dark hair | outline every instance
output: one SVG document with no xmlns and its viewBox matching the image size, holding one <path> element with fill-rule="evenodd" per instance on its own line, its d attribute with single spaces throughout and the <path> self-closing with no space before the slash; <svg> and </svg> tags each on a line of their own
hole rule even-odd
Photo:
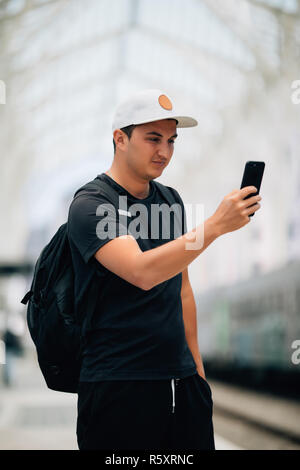
<svg viewBox="0 0 300 470">
<path fill-rule="evenodd" d="M 119 130 L 121 130 L 128 136 L 129 140 L 130 140 L 133 130 L 138 126 L 136 125 L 131 125 L 124 127 Z M 114 140 L 113 138 L 114 154 L 116 150 L 116 145 Z"/>
</svg>

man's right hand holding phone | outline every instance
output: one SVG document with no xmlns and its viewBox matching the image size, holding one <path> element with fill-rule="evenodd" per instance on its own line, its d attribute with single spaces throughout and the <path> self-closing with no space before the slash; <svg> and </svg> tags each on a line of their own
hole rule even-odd
<svg viewBox="0 0 300 470">
<path fill-rule="evenodd" d="M 257 193 L 257 188 L 253 186 L 248 186 L 239 190 L 235 189 L 230 194 L 226 195 L 214 214 L 210 218 L 215 224 L 220 235 L 237 230 L 250 222 L 251 219 L 249 215 L 255 213 L 261 206 L 258 201 L 262 199 L 260 195 L 252 196 L 245 200 L 243 199 L 252 193 Z"/>
</svg>

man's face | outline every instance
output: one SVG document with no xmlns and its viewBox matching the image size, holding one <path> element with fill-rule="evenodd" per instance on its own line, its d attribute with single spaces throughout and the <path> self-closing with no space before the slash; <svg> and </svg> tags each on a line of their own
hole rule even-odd
<svg viewBox="0 0 300 470">
<path fill-rule="evenodd" d="M 127 143 L 127 164 L 131 167 L 133 171 L 139 174 L 143 178 L 147 180 L 151 180 L 160 176 L 165 168 L 169 163 L 173 154 L 174 148 L 174 143 L 177 136 L 176 129 L 176 119 L 165 119 L 159 121 L 138 125 L 133 131 L 130 139 Z"/>
</svg>

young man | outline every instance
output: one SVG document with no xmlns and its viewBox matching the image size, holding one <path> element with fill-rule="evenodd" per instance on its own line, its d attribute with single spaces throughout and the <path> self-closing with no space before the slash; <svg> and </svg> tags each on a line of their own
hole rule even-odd
<svg viewBox="0 0 300 470">
<path fill-rule="evenodd" d="M 259 196 L 243 199 L 257 188 L 251 187 L 233 191 L 225 197 L 214 214 L 201 225 L 186 233 L 184 205 L 175 188 L 165 187 L 175 202 L 179 217 L 169 218 L 166 208 L 170 209 L 155 178 L 160 177 L 172 158 L 178 128 L 198 125 L 196 120 L 178 113 L 170 99 L 161 90 L 145 90 L 134 95 L 119 105 L 113 119 L 114 158 L 110 169 L 98 176 L 99 184 L 105 183 L 115 190 L 118 196 L 126 199 L 126 208 L 116 211 L 112 200 L 93 191 L 74 200 L 70 207 L 68 226 L 75 271 L 75 295 L 79 295 L 80 290 L 93 269 L 99 281 L 99 292 L 91 328 L 86 336 L 78 397 L 77 437 L 79 449 L 214 449 L 212 414 L 213 403 L 210 387 L 206 380 L 197 340 L 196 306 L 188 274 L 188 265 L 197 257 L 220 235 L 239 229 L 251 220 L 249 215 L 259 209 Z M 161 217 L 155 218 L 157 206 L 165 208 Z M 176 233 L 175 220 L 183 222 Z"/>
</svg>

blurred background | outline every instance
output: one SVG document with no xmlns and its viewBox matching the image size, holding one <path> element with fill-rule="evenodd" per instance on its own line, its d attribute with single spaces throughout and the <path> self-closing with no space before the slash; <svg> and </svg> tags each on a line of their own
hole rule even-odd
<svg viewBox="0 0 300 470">
<path fill-rule="evenodd" d="M 76 396 L 48 390 L 39 371 L 33 346 L 26 325 L 26 307 L 19 302 L 30 287 L 33 266 L 41 250 L 67 218 L 68 208 L 76 189 L 110 167 L 113 157 L 111 122 L 116 104 L 130 93 L 147 88 L 160 88 L 200 123 L 196 128 L 179 129 L 173 159 L 158 181 L 178 189 L 185 204 L 204 204 L 204 218 L 211 216 L 225 195 L 240 186 L 245 163 L 249 160 L 264 161 L 266 165 L 261 190 L 262 208 L 245 227 L 220 238 L 188 267 L 197 305 L 199 346 L 213 393 L 217 449 L 300 449 L 300 74 L 300 0 L 47 0 L 0 0 L 0 210 L 2 215 L 0 245 L 0 449 L 76 449 Z M 195 226 L 192 215 L 188 213 L 188 230 Z"/>
</svg>

